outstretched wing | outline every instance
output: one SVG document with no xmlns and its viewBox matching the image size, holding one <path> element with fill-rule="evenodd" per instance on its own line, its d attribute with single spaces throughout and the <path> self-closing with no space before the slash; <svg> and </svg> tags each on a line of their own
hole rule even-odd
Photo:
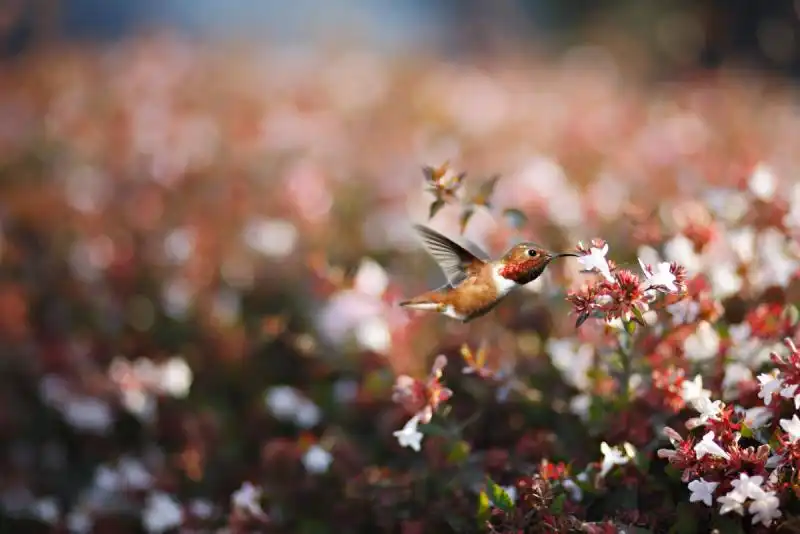
<svg viewBox="0 0 800 534">
<path fill-rule="evenodd" d="M 485 265 L 486 261 L 439 233 L 425 226 L 419 225 L 414 225 L 414 229 L 419 233 L 426 248 L 442 270 L 452 286 L 458 285 L 467 277 L 476 273 Z M 489 257 L 482 251 L 475 250 L 485 257 Z"/>
</svg>

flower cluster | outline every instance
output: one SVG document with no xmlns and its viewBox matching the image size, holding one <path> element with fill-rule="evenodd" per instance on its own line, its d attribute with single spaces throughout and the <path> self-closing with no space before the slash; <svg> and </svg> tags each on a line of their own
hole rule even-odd
<svg viewBox="0 0 800 534">
<path fill-rule="evenodd" d="M 672 293 L 679 293 L 686 290 L 686 270 L 674 262 L 661 262 L 654 268 L 638 259 L 644 276 L 644 280 L 629 270 L 619 268 L 606 258 L 609 249 L 608 244 L 600 240 L 594 240 L 591 247 L 587 248 L 581 243 L 576 249 L 582 254 L 578 261 L 585 271 L 599 273 L 603 278 L 569 293 L 568 298 L 577 317 L 577 327 L 591 317 L 597 317 L 609 322 L 617 320 L 628 321 L 634 320 L 644 325 L 643 317 L 657 297 L 657 292 Z"/>
</svg>

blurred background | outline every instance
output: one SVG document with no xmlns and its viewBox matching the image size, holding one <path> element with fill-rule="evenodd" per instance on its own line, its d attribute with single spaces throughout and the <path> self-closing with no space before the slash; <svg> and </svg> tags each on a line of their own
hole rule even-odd
<svg viewBox="0 0 800 534">
<path fill-rule="evenodd" d="M 389 398 L 396 373 L 425 377 L 435 354 L 448 353 L 457 376 L 460 343 L 493 340 L 492 365 L 520 364 L 540 378 L 542 406 L 531 411 L 512 404 L 472 429 L 475 450 L 508 450 L 524 433 L 530 462 L 547 455 L 588 462 L 595 454 L 561 415 L 567 394 L 553 383 L 540 356 L 547 339 L 573 330 L 562 295 L 577 273 L 567 264 L 472 329 L 404 312 L 395 303 L 442 280 L 410 231 L 410 223 L 427 221 L 431 196 L 423 189 L 422 165 L 449 164 L 468 173 L 471 187 L 494 173 L 502 174 L 493 198 L 497 212 L 481 211 L 470 219 L 465 235 L 495 253 L 522 236 L 558 248 L 603 235 L 622 257 L 634 260 L 637 245 L 653 241 L 646 215 L 670 197 L 704 198 L 709 187 L 736 189 L 762 160 L 781 176 L 798 175 L 800 126 L 794 80 L 800 72 L 800 3 L 786 0 L 527 0 L 353 1 L 169 0 L 5 0 L 0 3 L 0 523 L 1 531 L 164 532 L 188 525 L 209 531 L 230 524 L 231 495 L 246 480 L 262 486 L 272 532 L 336 532 L 350 524 L 372 533 L 436 513 L 437 500 L 417 496 L 372 501 L 352 488 L 419 465 L 391 436 L 407 417 Z M 460 210 L 448 205 L 430 223 L 446 233 L 458 234 Z M 520 230 L 497 215 L 505 208 L 519 208 L 529 220 Z M 717 194 L 706 199 L 723 211 L 737 208 Z M 478 402 L 468 400 L 453 409 L 467 418 Z M 555 431 L 569 443 L 562 450 L 548 438 Z M 479 394 L 482 403 L 503 403 L 503 398 Z"/>
</svg>

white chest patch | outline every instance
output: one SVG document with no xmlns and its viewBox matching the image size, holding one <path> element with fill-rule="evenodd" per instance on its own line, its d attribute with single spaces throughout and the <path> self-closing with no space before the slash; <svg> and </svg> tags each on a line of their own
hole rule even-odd
<svg viewBox="0 0 800 534">
<path fill-rule="evenodd" d="M 492 278 L 497 292 L 498 298 L 505 296 L 514 289 L 519 286 L 515 281 L 503 277 L 500 273 L 502 266 L 495 266 L 492 270 Z"/>
</svg>

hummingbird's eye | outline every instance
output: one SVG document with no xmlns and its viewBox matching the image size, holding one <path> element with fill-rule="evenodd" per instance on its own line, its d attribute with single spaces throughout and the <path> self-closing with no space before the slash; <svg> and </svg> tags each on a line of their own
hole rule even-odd
<svg viewBox="0 0 800 534">
<path fill-rule="evenodd" d="M 528 249 L 527 254 L 531 257 L 536 257 L 538 254 L 538 252 L 534 249 Z"/>
</svg>

